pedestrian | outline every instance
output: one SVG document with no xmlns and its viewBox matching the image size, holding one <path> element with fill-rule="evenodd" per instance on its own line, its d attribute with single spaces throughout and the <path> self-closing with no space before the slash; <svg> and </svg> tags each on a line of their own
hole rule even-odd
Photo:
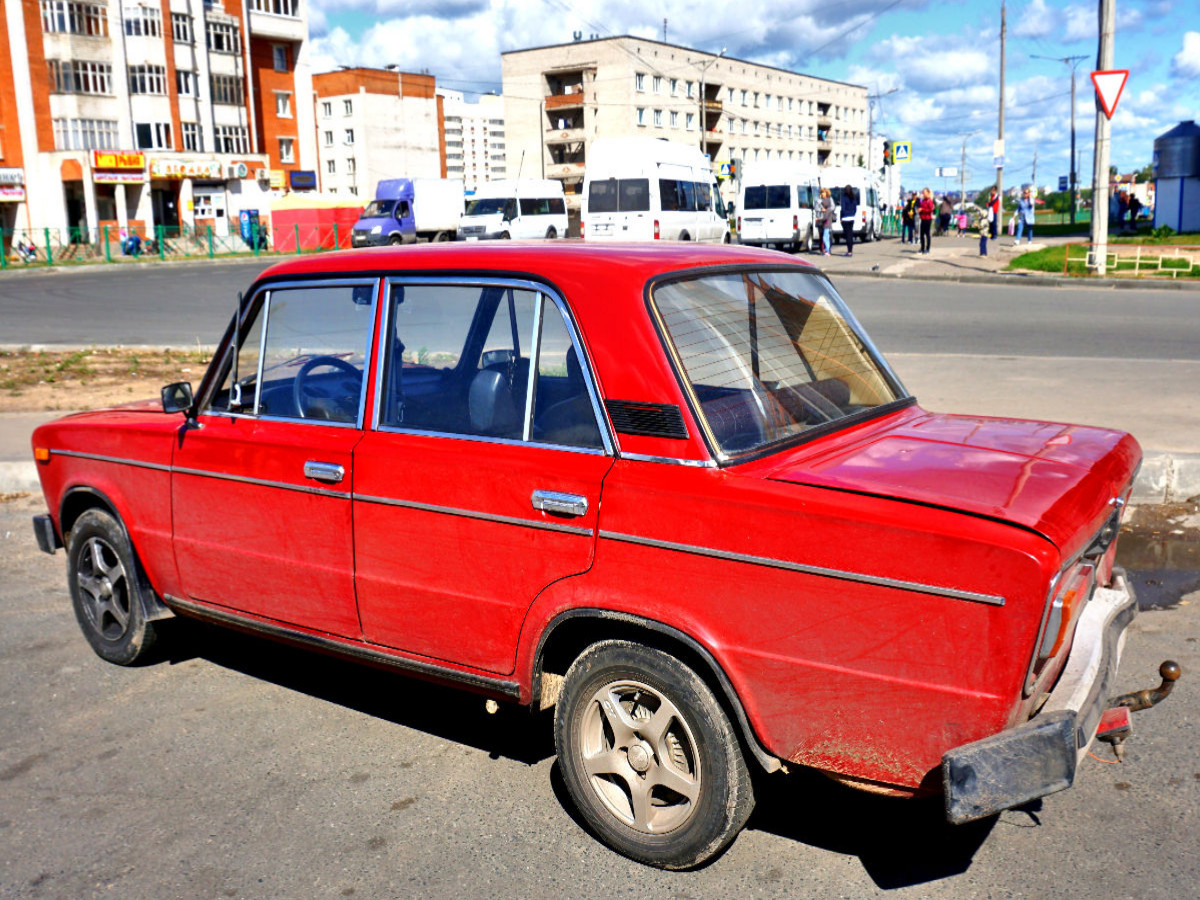
<svg viewBox="0 0 1200 900">
<path fill-rule="evenodd" d="M 957 213 L 957 236 L 964 236 L 967 232 L 970 222 L 969 216 L 964 210 Z"/>
<path fill-rule="evenodd" d="M 916 192 L 911 192 L 902 209 L 902 243 L 908 244 L 915 243 L 915 225 L 917 201 L 917 197 Z"/>
<path fill-rule="evenodd" d="M 1137 219 L 1142 208 L 1142 204 L 1140 200 L 1136 195 L 1131 193 L 1129 201 L 1129 225 L 1131 229 L 1136 232 L 1137 228 Z"/>
<path fill-rule="evenodd" d="M 989 223 L 982 218 L 975 227 L 979 235 L 979 256 L 984 257 L 988 256 L 988 243 L 990 227 Z"/>
<path fill-rule="evenodd" d="M 988 236 L 992 239 L 996 239 L 998 235 L 1000 216 L 1000 201 L 997 190 L 994 186 L 990 191 L 989 197 L 987 203 L 987 214 Z M 982 255 L 987 255 L 985 251 Z"/>
<path fill-rule="evenodd" d="M 935 209 L 935 205 L 930 187 L 924 187 L 918 208 L 920 235 L 920 253 L 929 254 L 931 247 L 931 233 Z"/>
<path fill-rule="evenodd" d="M 840 209 L 840 218 L 843 230 L 843 235 L 847 248 L 846 256 L 853 256 L 854 228 L 857 217 L 857 209 L 858 199 L 854 188 L 850 185 L 845 185 L 842 190 Z"/>
<path fill-rule="evenodd" d="M 833 226 L 835 221 L 835 208 L 830 191 L 827 187 L 820 190 L 819 213 L 819 222 L 821 229 L 822 254 L 827 256 L 831 254 Z"/>
<path fill-rule="evenodd" d="M 1016 215 L 1017 219 L 1015 239 L 1014 245 L 1019 244 L 1023 234 L 1027 229 L 1028 235 L 1027 243 L 1032 243 L 1035 220 L 1035 210 L 1030 188 L 1025 188 L 1018 203 Z"/>
<path fill-rule="evenodd" d="M 953 206 L 948 195 L 943 195 L 939 208 L 939 222 L 938 235 L 942 236 L 948 233 L 953 213 Z"/>
</svg>

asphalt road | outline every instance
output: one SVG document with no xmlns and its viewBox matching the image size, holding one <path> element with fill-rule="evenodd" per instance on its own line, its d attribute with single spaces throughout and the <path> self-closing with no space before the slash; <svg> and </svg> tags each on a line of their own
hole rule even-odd
<svg viewBox="0 0 1200 900">
<path fill-rule="evenodd" d="M 1183 606 L 1141 614 L 1128 638 L 1119 689 L 1150 687 L 1159 661 L 1174 656 L 1186 671 L 1173 696 L 1157 709 L 1138 714 L 1123 766 L 1086 759 L 1074 788 L 993 820 L 955 829 L 943 824 L 938 803 L 891 800 L 860 794 L 810 775 L 773 776 L 759 781 L 756 815 L 729 851 L 700 871 L 671 874 L 645 868 L 613 854 L 589 836 L 572 815 L 554 762 L 549 720 L 507 707 L 489 717 L 476 696 L 195 625 L 173 630 L 161 660 L 136 669 L 110 666 L 93 655 L 75 624 L 65 588 L 64 557 L 39 554 L 28 534 L 35 498 L 0 501 L 0 685 L 0 898 L 339 898 L 770 897 L 909 898 L 1090 897 L 1176 900 L 1194 896 L 1200 873 L 1194 830 L 1200 818 L 1200 768 L 1194 748 L 1200 705 L 1200 593 Z"/>
</svg>

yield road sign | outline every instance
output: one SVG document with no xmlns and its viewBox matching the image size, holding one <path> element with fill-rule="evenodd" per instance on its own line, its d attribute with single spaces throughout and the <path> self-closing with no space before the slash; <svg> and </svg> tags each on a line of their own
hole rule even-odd
<svg viewBox="0 0 1200 900">
<path fill-rule="evenodd" d="M 1129 75 L 1129 70 L 1107 70 L 1091 72 L 1091 77 L 1098 97 L 1106 117 L 1111 119 L 1115 111 Z"/>
<path fill-rule="evenodd" d="M 894 162 L 898 164 L 912 162 L 912 146 L 910 141 L 905 141 L 901 142 L 894 142 L 892 146 Z"/>
</svg>

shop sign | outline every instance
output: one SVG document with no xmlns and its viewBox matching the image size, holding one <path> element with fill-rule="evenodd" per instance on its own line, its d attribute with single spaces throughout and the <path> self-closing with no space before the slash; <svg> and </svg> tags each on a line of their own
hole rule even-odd
<svg viewBox="0 0 1200 900">
<path fill-rule="evenodd" d="M 287 171 L 271 169 L 270 172 L 270 187 L 273 189 L 281 189 L 285 187 Z"/>
<path fill-rule="evenodd" d="M 293 190 L 315 190 L 317 185 L 316 173 L 311 170 L 294 170 L 289 173 L 290 185 Z"/>
<path fill-rule="evenodd" d="M 0 184 L 0 202 L 23 202 L 26 198 L 24 186 L 13 186 Z"/>
<path fill-rule="evenodd" d="M 24 173 L 22 168 L 6 167 L 0 167 L 0 185 L 7 186 L 24 184 Z"/>
<path fill-rule="evenodd" d="M 92 169 L 123 170 L 145 170 L 146 158 L 144 153 L 137 151 L 92 150 Z"/>
<path fill-rule="evenodd" d="M 116 171 L 92 171 L 92 179 L 94 183 L 110 184 L 117 183 L 129 183 L 142 184 L 146 181 L 144 169 L 132 172 Z"/>
<path fill-rule="evenodd" d="M 223 164 L 218 161 L 209 160 L 187 159 L 152 158 L 150 162 L 150 173 L 153 178 L 185 179 L 190 178 L 200 178 L 212 180 L 225 180 L 225 173 Z"/>
</svg>

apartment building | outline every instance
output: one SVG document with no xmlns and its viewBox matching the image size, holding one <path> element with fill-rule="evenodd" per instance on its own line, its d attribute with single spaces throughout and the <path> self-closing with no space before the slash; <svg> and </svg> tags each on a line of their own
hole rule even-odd
<svg viewBox="0 0 1200 900">
<path fill-rule="evenodd" d="M 273 191 L 315 187 L 315 145 L 307 53 L 307 0 L 40 0 L 0 0 L 5 35 L 0 36 L 0 227 L 7 229 L 74 229 L 73 241 L 89 240 L 99 227 L 212 227 L 219 236 L 234 230 L 241 210 L 268 208 Z"/>
<path fill-rule="evenodd" d="M 438 93 L 444 100 L 446 145 L 446 172 L 448 178 L 463 178 L 465 191 L 471 194 L 479 184 L 510 177 L 506 164 L 506 138 L 503 97 L 493 94 L 481 95 L 476 103 L 466 101 L 462 92 L 438 88 Z M 519 166 L 511 175 L 517 177 Z"/>
<path fill-rule="evenodd" d="M 319 159 L 320 187 L 325 192 L 373 197 L 378 180 L 401 177 L 447 177 L 443 106 L 433 75 L 405 73 L 390 69 L 348 68 L 313 76 L 316 99 L 316 137 Z"/>
<path fill-rule="evenodd" d="M 536 177 L 559 178 L 576 208 L 590 143 L 597 137 L 640 135 L 693 143 L 709 155 L 718 174 L 727 173 L 729 161 L 788 160 L 820 166 L 858 164 L 866 155 L 868 131 L 867 88 L 632 36 L 618 36 L 502 53 L 502 71 L 509 170 L 523 153 L 526 169 L 538 162 Z M 735 189 L 727 181 L 722 192 L 731 200 Z"/>
</svg>

